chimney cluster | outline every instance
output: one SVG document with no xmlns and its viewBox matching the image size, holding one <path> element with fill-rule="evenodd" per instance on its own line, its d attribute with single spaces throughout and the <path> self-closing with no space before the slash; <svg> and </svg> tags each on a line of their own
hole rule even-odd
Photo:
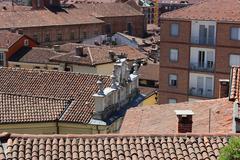
<svg viewBox="0 0 240 160">
<path fill-rule="evenodd" d="M 177 116 L 178 120 L 178 124 L 177 127 L 178 133 L 188 133 L 192 132 L 192 122 L 193 124 L 192 118 L 194 114 L 192 110 L 175 110 L 175 112 Z"/>
<path fill-rule="evenodd" d="M 114 112 L 119 110 L 127 104 L 131 98 L 132 98 L 136 95 L 138 87 L 138 75 L 136 74 L 130 74 L 127 61 L 126 59 L 119 59 L 114 66 L 113 75 L 112 73 L 111 78 L 112 82 L 110 87 L 104 88 L 103 80 L 99 79 L 97 82 L 99 89 L 97 93 L 93 95 L 95 102 L 95 108 L 94 119 L 98 119 L 103 120 L 105 119 Z"/>
</svg>

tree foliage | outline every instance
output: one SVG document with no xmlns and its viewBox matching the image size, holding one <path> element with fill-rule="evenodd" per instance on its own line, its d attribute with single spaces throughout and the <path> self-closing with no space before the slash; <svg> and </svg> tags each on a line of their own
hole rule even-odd
<svg viewBox="0 0 240 160">
<path fill-rule="evenodd" d="M 229 144 L 221 149 L 220 152 L 220 156 L 219 160 L 240 160 L 240 138 L 236 137 L 233 137 L 235 138 L 231 138 L 229 141 Z"/>
</svg>

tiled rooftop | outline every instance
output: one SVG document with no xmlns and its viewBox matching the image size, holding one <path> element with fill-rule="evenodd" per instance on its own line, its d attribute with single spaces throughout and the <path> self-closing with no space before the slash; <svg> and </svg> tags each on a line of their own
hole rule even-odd
<svg viewBox="0 0 240 160">
<path fill-rule="evenodd" d="M 61 118 L 60 121 L 77 122 L 88 123 L 92 117 L 92 114 L 94 110 L 94 100 L 92 95 L 98 91 L 98 86 L 96 82 L 99 80 L 100 76 L 96 75 L 85 74 L 65 72 L 52 71 L 29 70 L 25 69 L 0 68 L 0 92 L 15 94 L 26 95 L 41 97 L 51 97 L 57 99 L 75 100 L 74 101 Z M 110 86 L 111 81 L 109 76 L 102 76 L 105 86 Z M 87 102 L 90 105 L 86 105 Z"/>
<path fill-rule="evenodd" d="M 9 61 L 21 62 L 32 63 L 49 64 L 49 63 L 54 64 L 54 62 L 51 62 L 49 59 L 54 56 L 58 56 L 63 54 L 61 54 L 56 52 L 52 49 L 44 48 L 35 47 L 31 48 L 23 47 L 12 56 Z"/>
<path fill-rule="evenodd" d="M 238 66 L 233 66 L 231 69 L 231 73 L 230 77 L 231 75 L 230 80 L 231 80 L 230 83 L 230 96 L 229 96 L 231 100 L 237 100 L 239 103 L 240 99 L 240 67 Z"/>
<path fill-rule="evenodd" d="M 52 57 L 51 60 L 53 62 L 64 62 L 76 64 L 85 65 L 95 65 L 108 63 L 112 63 L 115 61 L 109 56 L 109 51 L 113 51 L 116 55 L 126 54 L 128 60 L 131 61 L 143 59 L 144 59 L 148 58 L 142 53 L 138 50 L 129 46 L 118 46 L 114 47 L 104 46 L 84 46 L 83 52 L 84 50 L 84 56 L 76 56 L 76 49 L 75 51 L 76 46 L 79 46 L 79 44 L 74 44 L 72 43 L 67 45 L 61 46 L 61 50 L 65 51 L 72 50 L 67 54 Z"/>
<path fill-rule="evenodd" d="M 140 79 L 149 80 L 158 81 L 159 79 L 159 65 L 157 64 L 146 64 L 148 65 L 144 65 L 139 68 L 139 75 L 140 77 L 139 76 Z"/>
<path fill-rule="evenodd" d="M 13 33 L 8 31 L 2 30 L 4 31 L 0 31 L 0 48 L 3 49 L 7 49 L 20 39 L 20 38 L 24 36 L 16 33 Z"/>
<path fill-rule="evenodd" d="M 204 0 L 194 5 L 180 9 L 171 12 L 163 13 L 161 17 L 165 19 L 187 20 L 209 20 L 225 22 L 239 22 L 240 20 L 240 5 L 239 0 Z"/>
<path fill-rule="evenodd" d="M 177 133 L 177 128 L 178 120 L 174 110 L 192 110 L 194 113 L 193 117 L 192 132 L 195 133 L 232 133 L 233 102 L 229 101 L 226 97 L 222 99 L 206 100 L 201 100 L 193 102 L 189 102 L 173 104 L 146 106 L 129 109 L 125 115 L 123 123 L 121 127 L 120 133 L 153 133 L 153 134 L 157 133 L 162 134 Z"/>
<path fill-rule="evenodd" d="M 148 160 L 202 160 L 212 159 L 210 160 L 217 160 L 221 148 L 227 145 L 230 137 L 239 136 L 239 135 L 196 135 L 192 134 L 186 135 L 187 134 L 177 135 L 26 135 L 2 133 L 0 139 L 1 143 L 0 148 L 0 159 L 4 160 L 7 159 L 17 159 L 21 160 L 28 159 L 37 159 L 42 160 L 44 159 L 75 160 L 79 159 L 84 160 Z"/>
<path fill-rule="evenodd" d="M 1 19 L 0 28 L 15 28 L 36 27 L 49 26 L 70 25 L 89 24 L 104 23 L 103 21 L 97 18 L 104 17 L 127 16 L 135 16 L 142 15 L 142 13 L 130 7 L 129 5 L 121 3 L 114 3 L 94 4 L 90 4 L 85 3 L 81 4 L 77 4 L 77 8 L 66 9 L 56 13 L 46 9 L 38 10 L 18 10 L 14 11 L 10 10 L 4 11 L 0 11 L 0 15 Z"/>
<path fill-rule="evenodd" d="M 49 121 L 55 121 L 56 119 L 60 119 L 65 109 L 67 109 L 71 103 L 71 101 L 62 99 L 49 98 L 45 97 L 38 97 L 12 94 L 0 93 L 0 123 L 7 123 L 28 122 L 37 122 L 42 121 L 40 122 Z"/>
<path fill-rule="evenodd" d="M 78 4 L 73 4 L 80 10 L 81 10 L 90 15 L 93 15 L 98 18 L 105 17 L 111 17 L 128 16 L 143 16 L 143 14 L 135 9 L 133 8 L 129 5 L 125 3 L 103 3 L 91 4 L 82 3 Z"/>
<path fill-rule="evenodd" d="M 50 26 L 67 25 L 85 24 L 98 23 L 103 23 L 103 21 L 96 18 L 90 15 L 87 15 L 81 12 L 77 9 L 72 9 L 67 12 L 68 13 L 64 12 L 55 13 L 47 10 L 35 10 L 25 11 L 5 12 L 0 12 L 1 21 L 0 26 L 0 28 L 15 28 L 34 27 Z"/>
</svg>

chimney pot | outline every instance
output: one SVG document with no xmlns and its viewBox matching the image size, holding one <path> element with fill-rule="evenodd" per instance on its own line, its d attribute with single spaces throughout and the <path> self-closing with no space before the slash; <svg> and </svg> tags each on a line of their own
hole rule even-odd
<svg viewBox="0 0 240 160">
<path fill-rule="evenodd" d="M 193 110 L 175 110 L 175 112 L 178 118 L 178 125 L 177 130 L 178 128 L 178 133 L 187 133 L 192 132 L 192 116 L 195 114 L 191 111 Z"/>
<path fill-rule="evenodd" d="M 54 45 L 53 47 L 54 51 L 59 52 L 60 50 L 60 45 Z"/>
</svg>

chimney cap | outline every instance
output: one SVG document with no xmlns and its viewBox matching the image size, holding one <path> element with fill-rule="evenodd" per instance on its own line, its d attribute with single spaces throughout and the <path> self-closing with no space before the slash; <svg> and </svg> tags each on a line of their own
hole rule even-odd
<svg viewBox="0 0 240 160">
<path fill-rule="evenodd" d="M 194 115 L 194 112 L 191 110 L 175 110 L 176 115 L 178 116 L 179 115 L 183 116 Z"/>
<path fill-rule="evenodd" d="M 229 82 L 229 79 L 219 79 L 219 82 Z"/>
</svg>

